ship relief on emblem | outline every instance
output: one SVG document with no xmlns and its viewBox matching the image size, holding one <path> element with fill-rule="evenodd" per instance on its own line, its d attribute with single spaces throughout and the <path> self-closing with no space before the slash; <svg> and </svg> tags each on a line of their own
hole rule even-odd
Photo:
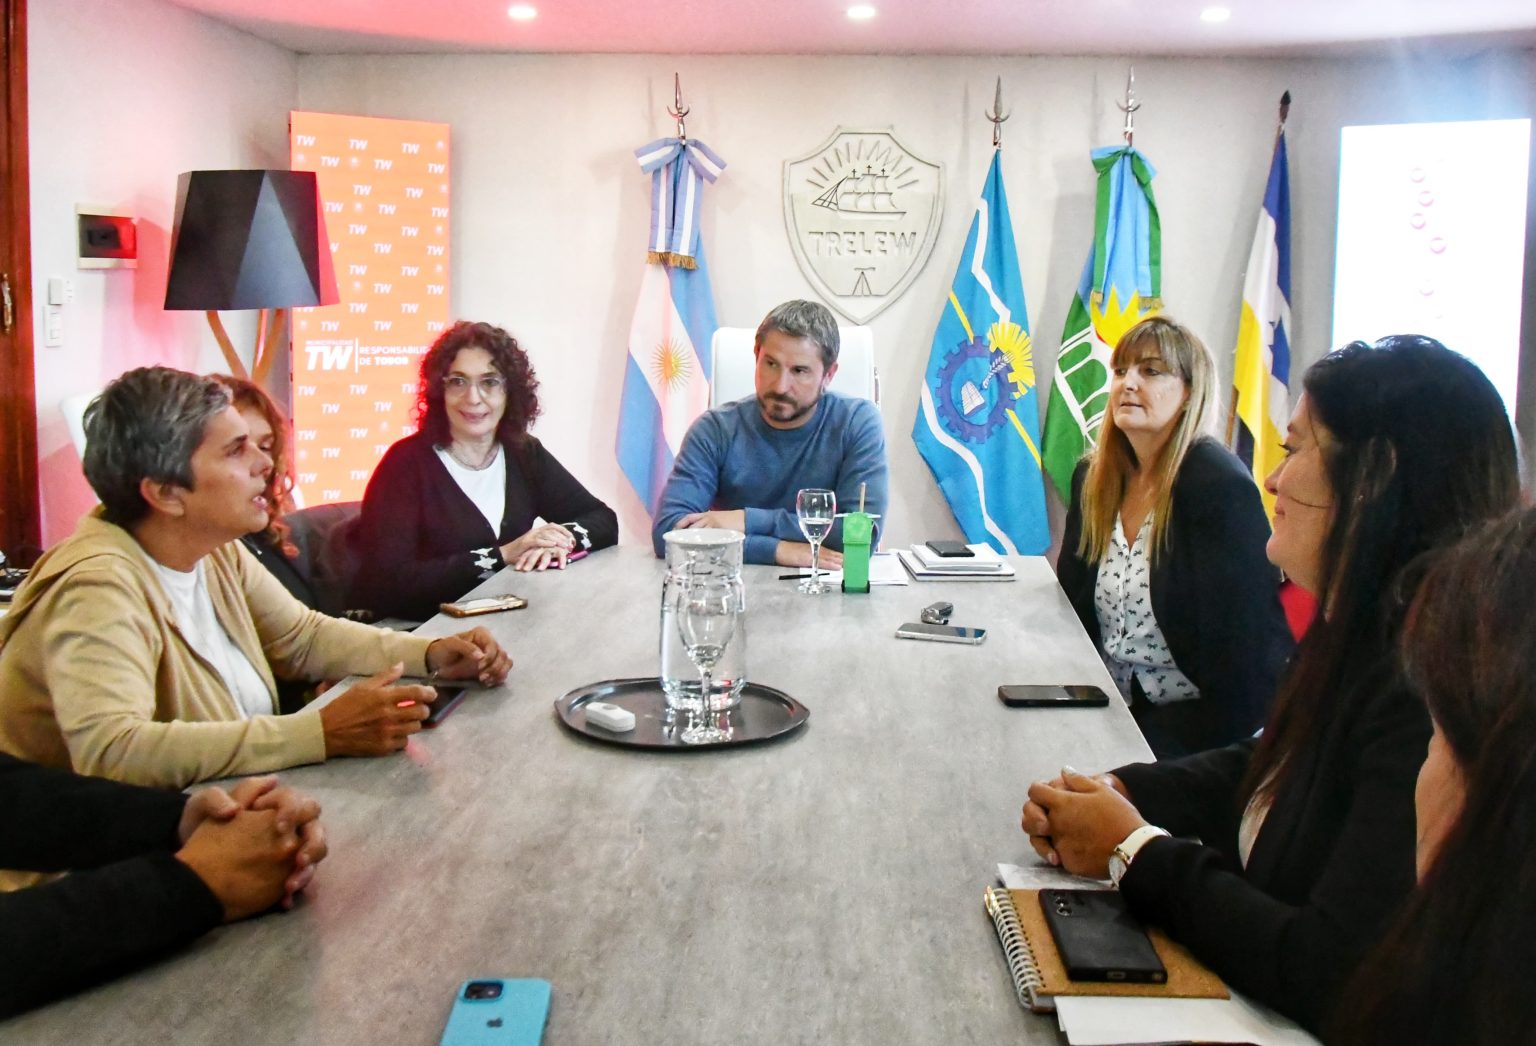
<svg viewBox="0 0 1536 1046">
<path fill-rule="evenodd" d="M 917 158 L 889 130 L 865 131 L 840 129 L 811 154 L 784 164 L 784 206 L 786 226 L 795 256 L 805 276 L 833 308 L 855 323 L 865 323 L 898 298 L 922 268 L 932 251 L 941 219 L 943 166 Z"/>
</svg>

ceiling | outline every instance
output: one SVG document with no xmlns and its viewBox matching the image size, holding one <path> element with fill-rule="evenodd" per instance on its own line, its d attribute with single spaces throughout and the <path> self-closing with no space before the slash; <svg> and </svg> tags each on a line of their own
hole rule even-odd
<svg viewBox="0 0 1536 1046">
<path fill-rule="evenodd" d="M 506 15 L 511 0 L 171 0 L 299 53 L 397 53 L 469 51 L 542 53 L 1083 55 L 1292 55 L 1390 47 L 1402 42 L 1446 42 L 1470 50 L 1496 43 L 1536 48 L 1536 3 L 1531 0 L 948 0 L 867 0 L 877 11 L 869 21 L 852 22 L 844 11 L 854 0 L 530 0 L 539 13 L 531 21 L 515 22 Z M 1203 22 L 1202 11 L 1219 3 L 1231 11 L 1225 22 Z"/>
</svg>

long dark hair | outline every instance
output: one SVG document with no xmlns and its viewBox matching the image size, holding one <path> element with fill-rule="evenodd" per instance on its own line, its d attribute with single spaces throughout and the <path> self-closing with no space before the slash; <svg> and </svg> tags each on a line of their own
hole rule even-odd
<svg viewBox="0 0 1536 1046">
<path fill-rule="evenodd" d="M 1400 651 L 1407 681 L 1425 700 L 1461 774 L 1465 801 L 1394 930 L 1362 967 L 1346 999 L 1356 1000 L 1340 1027 L 1340 1041 L 1355 1043 L 1451 1042 L 1483 1046 L 1529 1041 L 1536 1026 L 1536 997 L 1527 980 L 1536 966 L 1536 671 L 1536 645 L 1529 632 L 1536 615 L 1536 510 L 1525 509 L 1500 520 L 1435 559 L 1408 613 Z"/>
<path fill-rule="evenodd" d="M 1454 542 L 1471 528 L 1516 506 L 1519 494 L 1515 441 L 1502 401 L 1490 381 L 1473 363 L 1430 337 L 1399 334 L 1370 345 L 1356 341 L 1328 355 L 1309 368 L 1303 383 L 1314 417 L 1332 436 L 1321 449 L 1335 507 L 1323 545 L 1318 612 L 1277 695 L 1242 789 L 1242 802 L 1259 790 L 1273 797 L 1299 756 L 1318 742 L 1339 716 L 1330 709 L 1354 680 L 1386 658 L 1399 631 L 1405 600 L 1398 581 L 1404 570 L 1422 552 Z"/>
<path fill-rule="evenodd" d="M 489 323 L 458 321 L 442 333 L 422 358 L 415 413 L 419 428 L 435 445 L 445 446 L 452 440 L 445 403 L 443 382 L 460 350 L 468 348 L 485 349 L 505 384 L 505 407 L 497 429 L 497 440 L 510 447 L 519 448 L 525 441 L 528 429 L 541 412 L 537 396 L 539 383 L 526 353 L 508 332 Z"/>
<path fill-rule="evenodd" d="M 213 374 L 213 378 L 229 389 L 233 406 L 238 410 L 254 410 L 264 418 L 272 430 L 273 440 L 270 456 L 273 463 L 266 489 L 268 524 L 262 533 L 268 543 L 290 559 L 298 556 L 298 549 L 291 541 L 291 530 L 282 517 L 294 509 L 292 492 L 296 484 L 294 464 L 290 451 L 291 423 L 272 397 L 256 383 L 243 378 L 225 374 Z"/>
</svg>

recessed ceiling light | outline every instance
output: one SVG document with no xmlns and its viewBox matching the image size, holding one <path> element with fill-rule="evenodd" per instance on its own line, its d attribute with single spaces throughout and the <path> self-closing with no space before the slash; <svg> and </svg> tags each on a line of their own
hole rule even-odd
<svg viewBox="0 0 1536 1046">
<path fill-rule="evenodd" d="M 517 3 L 508 8 L 507 13 L 508 17 L 517 21 L 529 21 L 533 19 L 537 16 L 537 10 L 529 4 Z"/>
<path fill-rule="evenodd" d="M 847 9 L 847 17 L 851 20 L 859 21 L 868 20 L 874 18 L 876 14 L 876 10 L 872 5 L 866 4 L 857 4 Z"/>
<path fill-rule="evenodd" d="M 1208 23 L 1221 23 L 1226 21 L 1231 17 L 1231 12 L 1229 8 L 1218 6 L 1213 6 L 1203 10 L 1200 15 L 1201 20 Z"/>
</svg>

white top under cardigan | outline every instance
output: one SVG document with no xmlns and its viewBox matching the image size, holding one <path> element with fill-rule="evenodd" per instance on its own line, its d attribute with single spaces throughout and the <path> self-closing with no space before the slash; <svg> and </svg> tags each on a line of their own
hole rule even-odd
<svg viewBox="0 0 1536 1046">
<path fill-rule="evenodd" d="M 164 586 L 172 606 L 174 621 L 194 651 L 213 667 L 234 699 L 236 707 L 244 718 L 278 713 L 265 682 L 240 648 L 236 646 L 219 620 L 213 606 L 201 559 L 191 572 L 177 571 L 156 561 L 145 552 L 146 556 Z"/>
</svg>

